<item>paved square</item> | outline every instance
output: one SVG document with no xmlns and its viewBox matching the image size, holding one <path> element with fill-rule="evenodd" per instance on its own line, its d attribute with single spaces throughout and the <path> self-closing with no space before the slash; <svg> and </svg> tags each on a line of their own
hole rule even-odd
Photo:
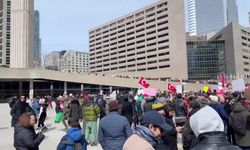
<svg viewBox="0 0 250 150">
<path fill-rule="evenodd" d="M 63 127 L 62 123 L 58 124 L 55 124 L 54 122 L 55 116 L 56 114 L 54 110 L 50 109 L 48 109 L 47 114 L 48 117 L 46 121 L 45 122 L 46 126 L 50 129 L 45 133 L 45 138 L 41 144 L 40 146 L 40 150 L 56 150 L 56 148 L 62 136 L 65 135 L 65 131 L 63 131 Z M 15 150 L 13 143 L 14 128 L 12 128 L 10 123 L 11 119 L 10 113 L 10 109 L 8 104 L 0 104 L 0 118 L 1 116 L 0 123 L 0 138 L 1 136 L 0 145 L 0 149 L 3 150 Z M 99 144 L 98 146 L 90 147 L 88 147 L 88 150 L 102 150 L 102 149 Z"/>
</svg>

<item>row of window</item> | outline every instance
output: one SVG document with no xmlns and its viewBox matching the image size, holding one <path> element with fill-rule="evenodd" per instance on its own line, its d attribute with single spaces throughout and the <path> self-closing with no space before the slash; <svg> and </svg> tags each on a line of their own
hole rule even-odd
<svg viewBox="0 0 250 150">
<path fill-rule="evenodd" d="M 94 69 L 95 68 L 90 68 L 90 72 L 92 73 L 97 72 L 102 72 L 116 70 L 128 68 L 135 67 L 135 65 L 133 64 L 130 65 L 117 67 L 102 69 L 96 69 L 96 71 L 92 69 Z M 168 64 L 166 65 L 156 66 L 145 68 L 138 68 L 131 70 L 127 70 L 130 71 L 139 71 L 154 70 L 168 68 L 170 68 L 170 65 Z"/>
</svg>

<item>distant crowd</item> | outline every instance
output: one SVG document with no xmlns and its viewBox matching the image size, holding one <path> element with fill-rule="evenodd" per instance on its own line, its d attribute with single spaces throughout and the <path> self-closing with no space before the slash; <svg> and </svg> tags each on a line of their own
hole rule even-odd
<svg viewBox="0 0 250 150">
<path fill-rule="evenodd" d="M 104 150 L 178 150 L 178 135 L 182 135 L 182 146 L 183 150 L 213 150 L 217 149 L 224 150 L 250 150 L 250 107 L 249 100 L 245 98 L 244 93 L 240 92 L 217 93 L 214 90 L 209 93 L 201 92 L 189 92 L 182 94 L 178 94 L 165 91 L 150 97 L 146 94 L 136 93 L 111 93 L 102 95 L 89 93 L 77 94 L 65 94 L 54 99 L 50 96 L 38 97 L 28 101 L 22 96 L 17 99 L 12 99 L 9 103 L 11 109 L 10 113 L 12 117 L 11 126 L 14 127 L 14 147 L 18 150 L 38 150 L 40 144 L 44 139 L 47 131 L 46 122 L 47 112 L 48 108 L 54 109 L 56 114 L 55 123 L 63 123 L 66 132 L 64 136 L 58 140 L 57 150 L 86 150 L 88 145 L 94 146 L 100 144 Z"/>
</svg>

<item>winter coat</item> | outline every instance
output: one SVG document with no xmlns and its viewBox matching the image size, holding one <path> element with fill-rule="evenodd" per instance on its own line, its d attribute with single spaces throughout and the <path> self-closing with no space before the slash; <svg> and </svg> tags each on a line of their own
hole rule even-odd
<svg viewBox="0 0 250 150">
<path fill-rule="evenodd" d="M 177 101 L 176 99 L 175 105 L 175 109 L 176 115 L 177 117 L 181 117 L 186 116 L 186 108 L 185 104 L 184 104 L 182 99 L 178 99 Z"/>
<path fill-rule="evenodd" d="M 132 136 L 128 138 L 124 145 L 122 150 L 155 150 L 151 144 L 147 141 L 139 136 L 135 134 L 132 135 Z"/>
<path fill-rule="evenodd" d="M 45 136 L 42 134 L 36 134 L 34 128 L 32 127 L 28 128 L 24 127 L 18 123 L 15 127 L 14 136 L 14 147 L 18 150 L 39 150 L 39 146 L 40 144 L 43 140 Z"/>
<path fill-rule="evenodd" d="M 123 145 L 129 136 L 130 137 L 132 134 L 132 130 L 126 117 L 121 116 L 118 112 L 113 111 L 113 112 L 108 113 L 105 117 L 101 119 L 99 127 L 99 130 L 98 139 L 101 145 L 104 150 L 121 150 Z"/>
<path fill-rule="evenodd" d="M 133 118 L 133 104 L 130 102 L 123 102 L 122 106 L 122 110 L 121 115 L 127 118 L 129 122 L 130 126 L 132 124 Z"/>
<path fill-rule="evenodd" d="M 236 144 L 240 146 L 242 146 L 249 147 L 250 145 L 250 112 L 249 112 L 243 107 L 241 103 L 236 103 L 233 108 L 233 110 L 231 114 L 230 115 L 229 120 L 229 124 L 232 128 L 233 120 L 232 122 L 232 117 L 234 113 L 241 113 L 241 115 L 245 118 L 246 116 L 247 120 L 247 130 L 245 135 L 240 135 L 236 133 L 238 132 L 235 132 L 235 136 Z"/>
<path fill-rule="evenodd" d="M 97 105 L 93 102 L 88 102 L 84 107 L 82 111 L 83 111 L 83 116 L 85 121 L 97 121 L 97 119 L 100 115 L 100 109 L 98 105 Z"/>
<path fill-rule="evenodd" d="M 34 110 L 30 107 L 28 103 L 24 102 L 23 102 L 19 100 L 19 101 L 15 103 L 11 110 L 10 115 L 11 113 L 12 119 L 11 126 L 14 127 L 17 123 L 19 118 L 23 113 L 28 112 L 32 112 L 35 116 L 35 114 Z"/>
<path fill-rule="evenodd" d="M 84 148 L 85 143 L 86 145 L 84 136 L 81 132 L 81 129 L 77 128 L 71 128 L 67 130 L 67 142 L 78 142 L 80 141 Z M 73 150 L 73 146 L 71 145 L 66 145 L 66 150 Z"/>
<path fill-rule="evenodd" d="M 204 133 L 200 135 L 199 136 L 199 143 L 193 148 L 190 150 L 241 150 L 241 149 L 235 146 L 229 144 L 229 142 L 227 141 L 225 136 L 223 132 L 210 132 L 208 133 Z"/>
<path fill-rule="evenodd" d="M 224 123 L 226 123 L 228 119 L 228 115 L 225 110 L 224 107 L 224 105 L 220 103 L 218 103 L 216 104 L 209 105 L 216 110 L 216 111 L 220 116 Z"/>
<path fill-rule="evenodd" d="M 195 146 L 197 145 L 198 141 L 197 137 L 195 135 L 192 130 L 190 126 L 190 123 L 189 118 L 199 110 L 200 109 L 193 109 L 188 115 L 188 117 L 186 121 L 184 126 L 185 126 L 182 131 L 183 148 L 185 150 L 189 150 Z"/>
<path fill-rule="evenodd" d="M 164 132 L 164 134 L 157 147 L 156 150 L 178 150 L 177 145 L 177 132 L 173 121 L 171 117 L 165 117 L 165 119 L 166 123 L 170 125 L 172 127 L 173 127 L 170 133 L 168 133 Z"/>
<path fill-rule="evenodd" d="M 78 100 L 73 100 L 69 105 L 69 117 L 77 117 L 78 119 L 82 119 L 83 118 L 82 113 L 82 109 Z"/>
</svg>

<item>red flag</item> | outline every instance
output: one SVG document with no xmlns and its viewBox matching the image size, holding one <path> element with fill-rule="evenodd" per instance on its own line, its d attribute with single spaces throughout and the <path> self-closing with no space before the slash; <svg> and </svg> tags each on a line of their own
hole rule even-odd
<svg viewBox="0 0 250 150">
<path fill-rule="evenodd" d="M 222 73 L 220 77 L 221 83 L 222 81 L 222 86 L 223 88 L 226 87 L 226 83 L 227 85 L 226 81 L 226 77 L 225 73 Z"/>
<path fill-rule="evenodd" d="M 139 85 L 140 83 L 143 87 L 148 88 L 149 86 L 149 84 L 144 77 L 141 77 L 139 81 Z"/>
<path fill-rule="evenodd" d="M 175 85 L 171 85 L 173 84 L 168 83 L 168 90 L 172 92 L 172 93 L 176 93 L 177 90 L 176 89 L 174 86 Z"/>
</svg>

